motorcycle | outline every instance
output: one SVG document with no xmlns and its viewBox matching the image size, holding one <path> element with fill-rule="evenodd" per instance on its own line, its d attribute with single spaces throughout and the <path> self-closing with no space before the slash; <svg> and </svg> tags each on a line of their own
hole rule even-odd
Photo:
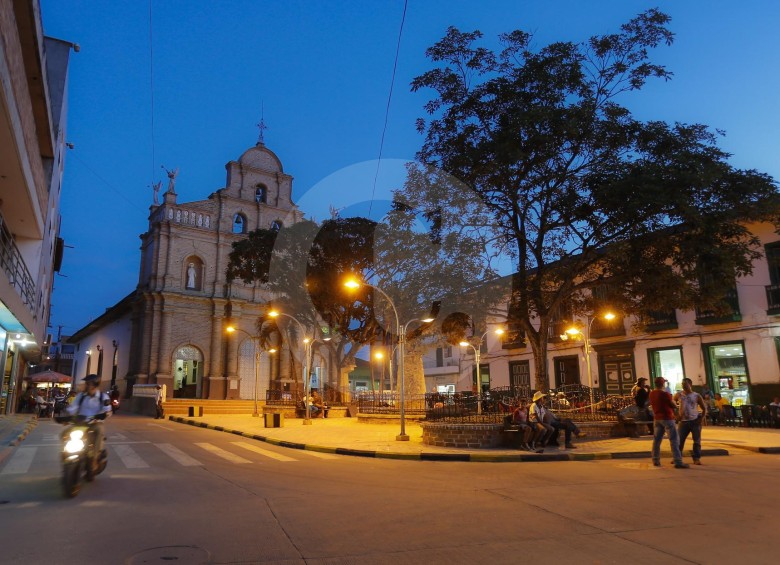
<svg viewBox="0 0 780 565">
<path fill-rule="evenodd" d="M 96 454 L 96 438 L 97 428 L 92 425 L 95 419 L 79 416 L 60 434 L 63 441 L 62 456 L 63 471 L 62 482 L 65 497 L 74 498 L 80 492 L 82 475 L 87 482 L 93 481 L 95 476 L 103 472 L 107 465 L 107 452 L 105 448 Z M 71 417 L 61 417 L 56 420 L 62 424 L 71 421 Z"/>
<path fill-rule="evenodd" d="M 116 413 L 116 412 L 119 408 L 119 399 L 117 398 L 115 398 L 111 400 L 112 413 Z"/>
</svg>

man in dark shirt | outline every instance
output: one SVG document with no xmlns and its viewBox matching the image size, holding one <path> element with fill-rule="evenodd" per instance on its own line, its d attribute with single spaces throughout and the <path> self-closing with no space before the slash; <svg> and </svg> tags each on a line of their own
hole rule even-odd
<svg viewBox="0 0 780 565">
<path fill-rule="evenodd" d="M 689 468 L 688 464 L 683 463 L 679 443 L 679 439 L 675 421 L 675 413 L 677 409 L 671 394 L 664 390 L 665 381 L 663 377 L 656 377 L 654 382 L 655 388 L 650 394 L 649 398 L 654 414 L 654 436 L 652 450 L 653 465 L 660 468 L 660 447 L 665 431 L 667 432 L 673 456 L 675 468 L 682 469 Z"/>
</svg>

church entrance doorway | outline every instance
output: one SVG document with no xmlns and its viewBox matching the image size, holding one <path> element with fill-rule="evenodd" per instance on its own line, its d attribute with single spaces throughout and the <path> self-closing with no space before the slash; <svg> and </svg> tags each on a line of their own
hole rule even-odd
<svg viewBox="0 0 780 565">
<path fill-rule="evenodd" d="M 177 349 L 174 361 L 174 387 L 173 394 L 174 398 L 200 398 L 202 395 L 202 371 L 203 359 L 202 355 L 198 349 L 192 346 L 183 346 Z"/>
</svg>

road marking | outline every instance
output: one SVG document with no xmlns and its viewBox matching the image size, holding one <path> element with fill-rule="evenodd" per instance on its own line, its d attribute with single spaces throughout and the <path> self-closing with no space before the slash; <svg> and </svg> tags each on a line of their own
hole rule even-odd
<svg viewBox="0 0 780 565">
<path fill-rule="evenodd" d="M 296 461 L 296 459 L 280 454 L 274 452 L 257 446 L 256 445 L 244 442 L 231 442 L 232 444 L 276 460 L 285 462 L 292 461 Z"/>
<path fill-rule="evenodd" d="M 152 427 L 157 427 L 164 430 L 168 431 L 171 429 L 168 427 L 160 424 L 154 423 L 149 423 L 151 424 L 147 424 L 147 426 Z"/>
<path fill-rule="evenodd" d="M 300 453 L 303 453 L 307 455 L 322 459 L 331 460 L 340 458 L 340 456 L 329 453 L 320 452 L 309 450 L 300 450 Z"/>
<path fill-rule="evenodd" d="M 132 448 L 126 445 L 114 445 L 113 449 L 117 454 L 128 469 L 148 468 L 149 466 Z"/>
<path fill-rule="evenodd" d="M 234 463 L 241 464 L 250 463 L 252 462 L 239 456 L 231 453 L 209 443 L 196 443 L 194 444 L 210 452 L 215 455 Z"/>
<path fill-rule="evenodd" d="M 204 464 L 191 457 L 172 445 L 170 444 L 165 443 L 161 444 L 155 444 L 158 448 L 183 466 L 200 466 Z"/>
<path fill-rule="evenodd" d="M 59 434 L 44 434 L 42 440 L 45 441 L 58 441 L 60 438 Z"/>
<path fill-rule="evenodd" d="M 5 467 L 0 473 L 0 475 L 15 474 L 24 474 L 29 470 L 34 456 L 37 451 L 38 447 L 19 447 Z"/>
<path fill-rule="evenodd" d="M 31 508 L 40 506 L 42 503 L 39 501 L 29 501 L 31 502 L 26 502 L 16 505 L 16 508 Z"/>
<path fill-rule="evenodd" d="M 124 435 L 120 433 L 115 432 L 110 435 L 107 439 L 112 440 L 117 440 L 122 441 L 127 440 L 127 436 Z"/>
</svg>

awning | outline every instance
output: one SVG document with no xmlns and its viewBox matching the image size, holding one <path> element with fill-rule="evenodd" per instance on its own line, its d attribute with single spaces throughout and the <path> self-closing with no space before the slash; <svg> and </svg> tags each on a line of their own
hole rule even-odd
<svg viewBox="0 0 780 565">
<path fill-rule="evenodd" d="M 25 379 L 33 383 L 72 383 L 72 377 L 55 371 L 48 370 L 42 372 L 31 374 L 26 376 Z"/>
</svg>

